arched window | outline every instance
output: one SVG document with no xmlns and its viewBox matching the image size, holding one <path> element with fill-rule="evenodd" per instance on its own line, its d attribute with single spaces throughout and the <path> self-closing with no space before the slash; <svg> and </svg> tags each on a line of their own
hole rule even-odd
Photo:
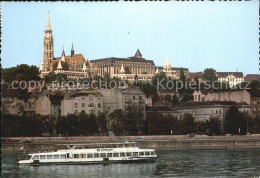
<svg viewBox="0 0 260 178">
<path fill-rule="evenodd" d="M 88 104 L 88 107 L 94 107 L 94 105 L 95 104 L 92 103 Z"/>
</svg>

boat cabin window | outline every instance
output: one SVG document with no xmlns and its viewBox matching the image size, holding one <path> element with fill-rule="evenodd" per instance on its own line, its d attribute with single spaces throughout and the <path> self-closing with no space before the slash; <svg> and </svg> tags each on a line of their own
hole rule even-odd
<svg viewBox="0 0 260 178">
<path fill-rule="evenodd" d="M 128 156 L 132 156 L 132 152 L 127 152 L 126 155 Z"/>
<path fill-rule="evenodd" d="M 138 152 L 134 152 L 133 155 L 134 156 L 138 156 Z"/>
<path fill-rule="evenodd" d="M 144 156 L 144 152 L 139 152 L 139 156 Z"/>
<path fill-rule="evenodd" d="M 79 158 L 79 154 L 74 154 L 74 158 Z"/>
<path fill-rule="evenodd" d="M 87 154 L 87 158 L 93 158 L 93 154 Z"/>
<path fill-rule="evenodd" d="M 39 160 L 39 156 L 37 155 L 36 154 L 33 158 L 33 160 Z"/>
<path fill-rule="evenodd" d="M 155 152 L 151 152 L 151 155 L 155 155 Z"/>
<path fill-rule="evenodd" d="M 59 159 L 59 155 L 54 155 L 54 159 Z"/>
<path fill-rule="evenodd" d="M 27 155 L 23 160 L 29 160 L 33 157 L 31 155 Z"/>
<path fill-rule="evenodd" d="M 65 159 L 66 157 L 66 155 L 60 155 L 60 159 Z"/>
<path fill-rule="evenodd" d="M 47 155 L 47 159 L 52 159 L 52 155 Z"/>
<path fill-rule="evenodd" d="M 86 158 L 86 154 L 80 154 L 80 158 Z"/>
<path fill-rule="evenodd" d="M 114 153 L 113 156 L 114 157 L 119 157 L 119 154 L 118 153 Z"/>
<path fill-rule="evenodd" d="M 46 159 L 46 155 L 40 155 L 40 160 Z"/>
<path fill-rule="evenodd" d="M 120 153 L 120 157 L 125 157 L 125 153 Z"/>
<path fill-rule="evenodd" d="M 112 157 L 112 153 L 107 153 L 107 157 Z"/>
<path fill-rule="evenodd" d="M 106 157 L 106 153 L 100 153 L 100 157 L 103 157 L 101 158 Z"/>
<path fill-rule="evenodd" d="M 99 158 L 99 153 L 94 153 L 94 158 Z"/>
<path fill-rule="evenodd" d="M 145 152 L 145 156 L 150 156 L 150 152 Z"/>
<path fill-rule="evenodd" d="M 118 148 L 123 148 L 124 146 L 124 144 L 120 144 L 119 143 Z"/>
</svg>

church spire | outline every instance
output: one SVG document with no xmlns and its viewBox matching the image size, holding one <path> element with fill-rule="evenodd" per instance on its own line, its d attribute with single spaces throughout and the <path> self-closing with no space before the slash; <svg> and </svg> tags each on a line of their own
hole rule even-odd
<svg viewBox="0 0 260 178">
<path fill-rule="evenodd" d="M 72 41 L 71 54 L 71 58 L 74 54 L 74 48 L 73 43 Z"/>
<path fill-rule="evenodd" d="M 49 12 L 48 10 L 47 17 L 46 30 L 47 31 L 51 31 L 50 20 Z"/>
</svg>

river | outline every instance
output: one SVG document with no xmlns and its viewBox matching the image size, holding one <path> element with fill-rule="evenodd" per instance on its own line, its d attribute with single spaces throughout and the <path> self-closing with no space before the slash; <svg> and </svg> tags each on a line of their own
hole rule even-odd
<svg viewBox="0 0 260 178">
<path fill-rule="evenodd" d="M 79 165 L 62 165 L 40 166 L 19 166 L 15 164 L 16 158 L 23 155 L 15 154 L 2 154 L 2 177 L 71 177 L 115 177 L 123 178 L 130 177 L 177 177 L 184 176 L 201 177 L 224 176 L 255 177 L 260 177 L 260 150 L 253 149 L 255 150 L 198 150 L 176 151 L 157 151 L 158 158 L 156 162 L 150 163 L 124 163 L 126 164 L 118 163 L 107 164 Z"/>
</svg>

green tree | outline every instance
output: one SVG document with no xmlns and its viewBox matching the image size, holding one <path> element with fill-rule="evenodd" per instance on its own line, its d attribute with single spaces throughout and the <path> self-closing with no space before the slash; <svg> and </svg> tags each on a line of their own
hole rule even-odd
<svg viewBox="0 0 260 178">
<path fill-rule="evenodd" d="M 57 77 L 58 76 L 54 73 L 56 72 L 49 72 L 49 74 L 44 76 L 44 80 L 46 83 L 50 83 L 54 81 L 56 81 Z"/>
<path fill-rule="evenodd" d="M 204 71 L 203 75 L 203 79 L 206 81 L 209 81 L 211 83 L 215 81 L 217 81 L 217 79 L 218 79 L 216 74 L 216 70 L 212 68 L 206 68 Z"/>
<path fill-rule="evenodd" d="M 58 73 L 56 76 L 56 80 L 60 83 L 64 82 L 68 80 L 67 77 L 67 75 L 66 74 Z"/>
<path fill-rule="evenodd" d="M 5 68 L 1 70 L 2 74 L 2 79 L 9 83 L 17 79 L 18 81 L 23 80 L 27 81 L 36 80 L 36 81 L 40 80 L 39 75 L 39 68 L 33 65 L 30 66 L 26 64 L 20 64 L 15 67 L 7 68 Z"/>
<path fill-rule="evenodd" d="M 80 124 L 78 116 L 75 114 L 69 114 L 66 116 L 62 116 L 58 121 L 56 127 L 58 131 L 59 129 L 60 133 L 64 134 L 68 134 L 70 136 L 76 136 L 80 134 Z"/>
<path fill-rule="evenodd" d="M 114 132 L 115 133 L 118 135 L 122 135 L 124 133 L 125 129 L 125 115 L 123 111 L 124 110 L 118 109 L 115 110 L 111 113 L 109 115 L 109 120 L 111 127 L 111 128 Z"/>
<path fill-rule="evenodd" d="M 98 128 L 97 119 L 96 121 L 96 116 L 94 114 L 90 114 L 88 118 L 88 125 L 87 123 L 88 132 L 90 135 L 94 135 L 94 134 L 99 132 Z"/>
<path fill-rule="evenodd" d="M 196 123 L 195 125 L 194 119 L 191 114 L 185 113 L 183 117 L 180 122 L 181 129 L 181 133 L 183 134 L 194 133 L 196 128 Z"/>
<path fill-rule="evenodd" d="M 239 134 L 239 128 L 240 130 L 240 134 L 246 134 L 247 130 L 247 121 L 243 113 L 237 110 L 239 109 L 235 106 L 231 106 L 227 113 L 225 118 L 226 122 L 225 126 L 226 130 L 226 133 L 233 134 Z"/>
<path fill-rule="evenodd" d="M 168 80 L 166 74 L 164 72 L 160 72 L 162 73 L 157 74 L 154 76 L 153 76 L 152 80 L 152 84 L 155 88 L 156 86 L 157 91 L 159 89 L 163 89 L 163 86 L 165 89 L 166 85 L 166 84 Z"/>
<path fill-rule="evenodd" d="M 99 131 L 100 132 L 104 134 L 107 134 L 108 130 L 107 125 L 107 118 L 105 113 L 101 113 L 97 116 L 97 120 Z"/>
<path fill-rule="evenodd" d="M 179 100 L 176 94 L 174 94 L 172 101 L 172 105 L 178 105 L 179 104 Z"/>
<path fill-rule="evenodd" d="M 213 117 L 211 118 L 209 118 L 211 119 L 206 121 L 206 125 L 208 129 L 209 133 L 209 135 L 220 135 L 221 133 L 220 127 L 221 125 L 221 120 L 220 122 L 219 118 Z"/>
</svg>

